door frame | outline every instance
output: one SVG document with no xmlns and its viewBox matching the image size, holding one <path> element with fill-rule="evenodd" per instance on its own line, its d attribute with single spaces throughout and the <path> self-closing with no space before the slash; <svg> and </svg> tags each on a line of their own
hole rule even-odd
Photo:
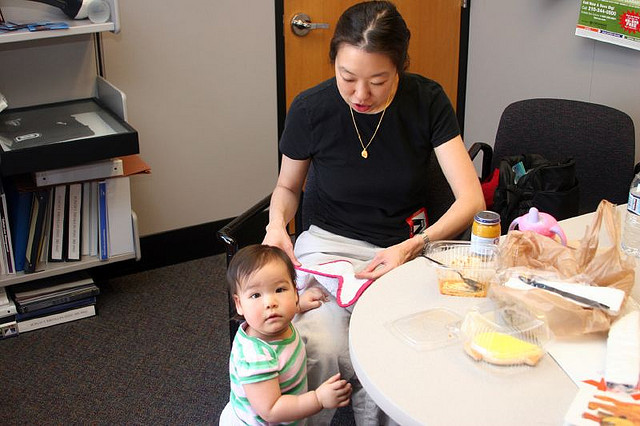
<svg viewBox="0 0 640 426">
<path fill-rule="evenodd" d="M 278 142 L 283 131 L 286 114 L 286 97 L 285 90 L 286 86 L 284 33 L 285 29 L 284 22 L 284 0 L 274 0 L 275 14 L 276 69 L 277 91 Z M 464 138 L 464 125 L 468 59 L 469 33 L 471 0 L 461 0 L 460 33 L 458 67 L 458 86 L 456 104 L 456 113 L 461 132 Z M 465 7 L 461 7 L 464 2 Z M 278 162 L 280 165 L 280 155 Z"/>
</svg>

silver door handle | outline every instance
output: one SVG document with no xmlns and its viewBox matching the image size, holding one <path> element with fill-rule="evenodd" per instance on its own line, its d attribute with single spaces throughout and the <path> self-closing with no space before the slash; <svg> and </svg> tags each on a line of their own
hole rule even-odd
<svg viewBox="0 0 640 426">
<path fill-rule="evenodd" d="M 294 15 L 291 21 L 291 26 L 292 30 L 296 35 L 300 36 L 304 36 L 308 34 L 311 30 L 318 29 L 325 29 L 329 28 L 329 24 L 323 23 L 312 23 L 311 19 L 308 15 L 301 13 Z"/>
</svg>

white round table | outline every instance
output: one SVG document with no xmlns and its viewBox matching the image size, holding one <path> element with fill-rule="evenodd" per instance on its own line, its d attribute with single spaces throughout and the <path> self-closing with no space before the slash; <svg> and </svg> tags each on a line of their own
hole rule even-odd
<svg viewBox="0 0 640 426">
<path fill-rule="evenodd" d="M 469 308 L 487 299 L 445 296 L 439 293 L 435 271 L 424 258 L 418 258 L 386 274 L 365 291 L 354 308 L 350 326 L 350 353 L 355 370 L 364 387 L 374 400 L 389 416 L 402 425 L 561 425 L 565 414 L 578 388 L 549 355 L 545 355 L 536 367 L 510 367 L 502 369 L 473 361 L 463 350 L 458 342 L 438 349 L 417 350 L 390 330 L 389 323 L 399 318 L 431 308 L 445 307 L 463 316 Z"/>
</svg>

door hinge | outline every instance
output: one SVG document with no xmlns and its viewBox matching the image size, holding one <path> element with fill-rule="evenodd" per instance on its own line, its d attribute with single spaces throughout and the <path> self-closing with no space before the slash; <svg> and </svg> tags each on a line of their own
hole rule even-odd
<svg viewBox="0 0 640 426">
<path fill-rule="evenodd" d="M 461 7 L 463 8 L 467 8 L 468 4 L 468 0 L 461 0 Z"/>
</svg>

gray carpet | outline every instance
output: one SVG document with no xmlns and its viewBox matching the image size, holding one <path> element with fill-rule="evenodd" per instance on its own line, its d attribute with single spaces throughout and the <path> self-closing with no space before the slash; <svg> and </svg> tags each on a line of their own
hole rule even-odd
<svg viewBox="0 0 640 426">
<path fill-rule="evenodd" d="M 17 337 L 0 341 L 0 359 L 5 367 L 0 370 L 3 397 L 0 405 L 0 425 L 62 424 L 127 425 L 194 425 L 217 424 L 218 416 L 227 402 L 229 389 L 228 366 L 229 347 L 224 256 L 219 255 L 112 279 L 100 284 L 102 294 L 98 298 L 98 316 L 22 334 Z M 354 424 L 349 410 L 341 410 L 332 425 Z"/>
</svg>

